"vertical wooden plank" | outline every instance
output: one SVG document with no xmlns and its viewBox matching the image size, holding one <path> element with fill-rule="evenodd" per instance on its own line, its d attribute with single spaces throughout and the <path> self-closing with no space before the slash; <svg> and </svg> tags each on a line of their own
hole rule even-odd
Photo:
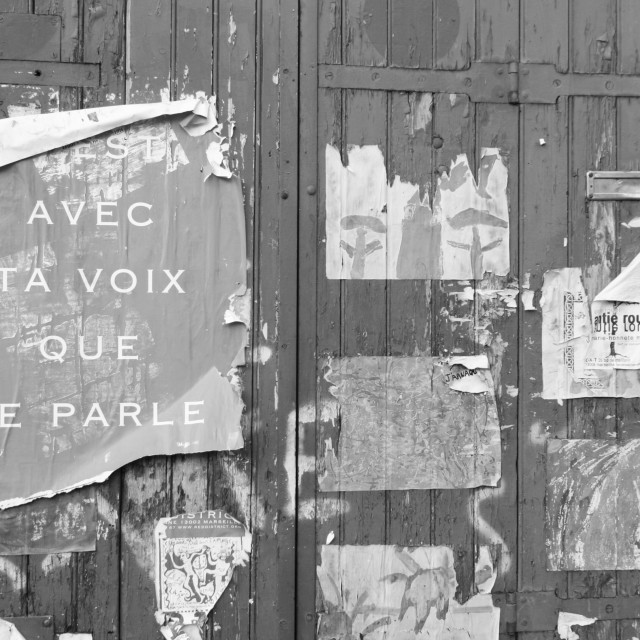
<svg viewBox="0 0 640 640">
<path fill-rule="evenodd" d="M 57 633 L 63 633 L 74 628 L 76 623 L 73 598 L 74 592 L 74 564 L 72 560 L 73 554 L 66 553 L 62 554 L 40 555 L 29 556 L 27 579 L 28 589 L 28 606 L 27 615 L 34 616 L 53 615 L 54 629 Z"/>
<path fill-rule="evenodd" d="M 256 3 L 251 0 L 220 0 L 215 4 L 214 29 L 214 74 L 220 121 L 227 121 L 226 135 L 230 136 L 230 161 L 232 170 L 241 177 L 245 206 L 248 257 L 250 265 L 255 264 L 254 252 L 255 231 L 253 202 L 254 198 L 256 95 Z M 249 356 L 247 366 L 240 370 L 243 386 L 243 400 L 247 408 L 243 430 L 245 437 L 245 449 L 235 452 L 215 452 L 209 455 L 210 496 L 211 506 L 225 510 L 255 530 L 263 525 L 261 505 L 256 501 L 255 486 L 251 476 L 252 469 L 253 435 L 258 427 L 253 408 L 257 399 L 252 378 L 254 366 Z M 211 638 L 248 638 L 250 634 L 253 592 L 251 581 L 253 565 L 235 572 L 233 580 L 214 609 L 211 628 Z M 249 287 L 256 291 L 256 272 L 252 267 L 248 276 Z M 252 337 L 259 329 L 257 321 L 251 332 Z M 249 354 L 253 353 L 254 337 L 250 341 Z M 257 512 L 251 512 L 257 504 Z M 254 307 L 253 317 L 257 318 Z"/>
<path fill-rule="evenodd" d="M 192 96 L 198 91 L 204 91 L 208 96 L 212 88 L 213 64 L 213 0 L 178 0 L 175 9 L 176 16 L 175 43 L 176 48 L 175 57 L 175 95 L 177 99 Z"/>
<path fill-rule="evenodd" d="M 389 179 L 398 179 L 418 185 L 424 198 L 429 200 L 431 191 L 432 165 L 431 141 L 432 137 L 432 94 L 397 92 L 389 95 Z M 387 356 L 431 355 L 431 282 L 423 280 L 394 280 L 387 284 L 387 321 L 388 327 Z M 430 544 L 430 527 L 424 525 L 430 520 L 431 504 L 430 491 L 396 491 L 386 492 L 387 541 L 391 544 L 412 545 Z"/>
<path fill-rule="evenodd" d="M 27 614 L 27 599 L 26 595 L 27 585 L 27 558 L 24 556 L 10 557 L 4 556 L 0 558 L 0 618 L 23 616 Z"/>
<path fill-rule="evenodd" d="M 325 137 L 319 145 L 319 96 L 317 67 L 319 52 L 319 9 L 315 0 L 303 0 L 300 4 L 300 129 L 299 178 L 300 210 L 298 236 L 298 269 L 300 281 L 305 282 L 299 302 L 298 325 L 298 393 L 297 440 L 298 456 L 296 513 L 297 517 L 296 574 L 296 638 L 314 638 L 316 627 L 316 544 L 326 541 L 331 528 L 322 535 L 323 519 L 317 520 L 316 487 L 317 454 L 322 450 L 316 444 L 316 436 L 323 428 L 318 423 L 317 380 L 319 333 L 317 323 L 320 301 L 318 279 L 324 272 L 319 256 L 322 210 L 318 208 L 320 175 L 318 161 Z"/>
<path fill-rule="evenodd" d="M 640 101 L 636 98 L 619 98 L 617 102 L 617 123 L 618 127 L 617 144 L 617 170 L 640 170 Z M 629 222 L 640 215 L 640 202 L 621 202 L 618 206 L 617 242 L 618 246 L 617 267 L 622 268 L 634 259 L 639 252 L 640 232 L 635 228 L 627 226 Z M 618 425 L 618 438 L 622 440 L 640 437 L 640 423 L 637 416 L 640 410 L 640 399 L 630 398 L 618 399 L 617 407 Z M 619 571 L 617 575 L 618 595 L 632 595 L 640 592 L 640 571 Z M 637 20 L 639 13 L 637 5 L 633 14 Z M 619 627 L 623 632 L 625 626 L 621 623 Z M 628 14 L 626 19 L 632 19 Z"/>
<path fill-rule="evenodd" d="M 515 592 L 517 587 L 517 447 L 519 394 L 512 392 L 518 389 L 518 310 L 505 309 L 493 314 L 493 302 L 481 296 L 476 311 L 476 327 L 478 337 L 482 344 L 482 330 L 487 330 L 491 336 L 486 345 L 494 378 L 496 398 L 502 432 L 502 472 L 499 486 L 482 488 L 475 493 L 476 545 L 492 545 L 496 549 L 498 577 L 493 592 Z M 483 147 L 499 148 L 507 165 L 510 230 L 511 276 L 518 277 L 519 185 L 519 156 L 518 152 L 519 118 L 518 108 L 507 105 L 477 105 L 476 110 L 478 155 Z M 512 278 L 489 275 L 481 284 L 481 288 L 505 289 Z"/>
<path fill-rule="evenodd" d="M 432 67 L 433 53 L 433 0 L 391 0 L 391 13 L 390 17 L 391 29 L 391 65 L 405 67 L 428 68 Z"/>
<path fill-rule="evenodd" d="M 345 0 L 343 7 L 344 59 L 347 64 L 370 66 L 384 66 L 387 61 L 388 19 L 388 11 L 387 0 Z"/>
<path fill-rule="evenodd" d="M 125 52 L 126 48 L 125 27 L 126 5 L 125 0 L 84 0 L 83 6 L 84 10 L 83 16 L 84 36 L 83 42 L 84 62 L 101 63 L 100 87 L 96 89 L 84 89 L 84 105 L 91 106 L 118 104 L 124 103 L 125 79 Z"/>
<path fill-rule="evenodd" d="M 97 488 L 98 533 L 95 552 L 78 557 L 77 598 L 77 630 L 81 632 L 92 632 L 94 640 L 120 640 L 120 563 L 121 553 L 120 508 L 122 471 L 117 471 L 104 483 Z M 101 83 L 98 89 L 87 89 L 83 91 L 83 107 L 125 103 L 124 53 L 125 49 L 125 0 L 85 0 L 81 5 L 83 12 L 83 32 L 81 40 L 85 61 L 101 63 Z"/>
<path fill-rule="evenodd" d="M 342 285 L 342 300 L 341 323 L 342 341 L 341 356 L 366 356 L 385 355 L 387 348 L 386 315 L 386 282 L 373 280 L 343 280 Z M 378 145 L 386 158 L 387 138 L 387 98 L 384 92 L 347 90 L 345 105 L 345 128 L 343 136 L 343 145 Z M 344 494 L 346 516 L 341 526 L 345 544 L 380 544 L 385 542 L 385 502 L 384 491 L 352 492 Z"/>
<path fill-rule="evenodd" d="M 296 525 L 295 502 L 297 478 L 296 471 L 296 383 L 297 355 L 296 318 L 298 284 L 297 275 L 298 196 L 297 185 L 298 127 L 298 4 L 279 0 L 262 0 L 259 11 L 258 41 L 270 44 L 259 50 L 257 117 L 259 146 L 256 205 L 260 222 L 254 253 L 256 263 L 257 300 L 255 348 L 268 347 L 272 350 L 271 358 L 256 366 L 255 383 L 259 393 L 254 405 L 253 472 L 258 487 L 253 509 L 263 508 L 264 520 L 255 537 L 255 581 L 256 595 L 251 633 L 257 637 L 263 629 L 284 640 L 295 637 L 295 553 Z M 261 332 L 266 323 L 266 336 Z"/>
<path fill-rule="evenodd" d="M 129 465 L 122 473 L 121 518 L 121 561 L 120 632 L 123 637 L 155 637 L 158 633 L 158 626 L 154 618 L 155 600 L 153 577 L 154 554 L 153 533 L 156 521 L 161 517 L 170 516 L 170 464 L 166 457 L 153 457 Z M 170 0 L 143 0 L 127 4 L 128 13 L 126 21 L 127 79 L 127 102 L 136 103 L 168 100 L 170 96 L 172 47 L 172 16 Z"/>
<path fill-rule="evenodd" d="M 637 28 L 638 10 L 637 3 L 633 0 L 619 0 L 618 11 L 618 22 L 617 24 L 619 48 L 618 55 L 618 72 L 622 74 L 636 74 L 640 72 L 640 34 Z"/>
<path fill-rule="evenodd" d="M 522 62 L 543 62 L 555 64 L 559 71 L 567 71 L 568 67 L 569 17 L 569 3 L 565 0 L 522 0 L 521 5 L 521 30 L 523 37 L 521 42 Z"/>
<path fill-rule="evenodd" d="M 435 0 L 434 13 L 434 46 L 435 50 L 434 67 L 442 69 L 463 69 L 468 67 L 475 54 L 475 3 L 468 0 Z"/>
<path fill-rule="evenodd" d="M 320 0 L 317 4 L 317 26 L 318 60 L 319 64 L 339 64 L 342 60 L 342 3 L 335 0 Z"/>
<path fill-rule="evenodd" d="M 572 2 L 571 7 L 572 40 L 571 45 L 571 66 L 573 71 L 585 73 L 615 73 L 618 47 L 617 40 L 617 11 L 616 2 L 609 0 L 604 0 L 597 2 Z"/>
<path fill-rule="evenodd" d="M 474 540 L 473 491 L 469 489 L 432 490 L 432 544 L 450 546 L 454 554 L 458 584 L 457 600 L 462 603 L 470 597 L 473 584 L 474 566 Z M 447 356 L 453 353 L 470 354 L 476 352 L 473 330 L 473 318 L 474 302 L 460 301 L 456 293 L 462 288 L 457 281 L 436 281 L 432 298 L 433 325 L 432 338 L 432 352 L 434 356 Z M 449 171 L 452 161 L 460 154 L 467 154 L 471 168 L 475 166 L 475 144 L 473 108 L 467 96 L 451 94 L 438 94 L 435 99 L 435 106 L 433 123 L 434 139 L 441 139 L 443 143 L 434 145 L 434 163 L 439 173 Z"/>
<path fill-rule="evenodd" d="M 516 0 L 476 0 L 477 29 L 477 52 L 478 60 L 497 62 L 508 62 L 517 60 L 519 56 L 519 21 L 520 3 Z"/>
<path fill-rule="evenodd" d="M 566 405 L 541 399 L 542 382 L 541 361 L 541 314 L 531 312 L 520 315 L 519 365 L 520 369 L 518 430 L 519 508 L 519 538 L 518 587 L 520 591 L 556 590 L 562 598 L 566 592 L 566 574 L 546 571 L 546 557 L 544 523 L 545 518 L 544 507 L 546 481 L 545 458 L 546 437 L 566 437 L 567 412 Z M 553 106 L 524 106 L 521 113 L 520 234 L 520 274 L 529 275 L 532 289 L 541 289 L 543 273 L 551 267 L 559 268 L 567 265 L 568 222 L 566 217 L 568 181 L 567 177 L 568 127 L 566 99 Z"/>
<path fill-rule="evenodd" d="M 587 170 L 615 170 L 616 158 L 616 123 L 615 100 L 608 98 L 584 98 L 574 97 L 572 103 L 572 133 L 570 154 L 570 216 L 571 234 L 569 240 L 570 265 L 582 268 L 586 292 L 591 300 L 615 275 L 616 231 L 615 208 L 612 202 L 592 202 L 585 205 L 584 191 Z M 579 399 L 568 401 L 569 419 L 569 435 L 573 438 L 608 438 L 615 436 L 617 405 L 616 399 L 598 398 L 594 399 Z M 616 571 L 612 570 L 603 572 L 568 572 L 568 593 L 570 597 L 610 597 L 616 595 Z M 615 637 L 616 623 L 612 621 L 601 621 L 583 631 L 584 638 L 602 639 Z M 593 61 L 581 60 L 581 64 L 593 64 Z"/>
</svg>

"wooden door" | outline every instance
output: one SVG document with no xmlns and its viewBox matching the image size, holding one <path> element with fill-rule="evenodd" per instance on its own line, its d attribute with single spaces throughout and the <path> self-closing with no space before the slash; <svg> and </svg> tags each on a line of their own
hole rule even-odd
<svg viewBox="0 0 640 640">
<path fill-rule="evenodd" d="M 300 504 L 313 500 L 314 510 L 299 508 L 298 628 L 300 637 L 312 637 L 314 594 L 321 614 L 332 608 L 304 579 L 320 561 L 321 545 L 443 545 L 454 551 L 458 601 L 466 601 L 474 592 L 474 565 L 480 545 L 491 545 L 497 573 L 492 599 L 501 609 L 501 633 L 529 638 L 552 638 L 560 610 L 592 615 L 600 621 L 580 629 L 580 638 L 631 638 L 638 634 L 638 571 L 548 571 L 545 536 L 546 442 L 553 438 L 606 438 L 618 441 L 637 436 L 636 399 L 592 398 L 556 402 L 542 399 L 541 316 L 539 294 L 535 298 L 536 311 L 525 311 L 521 303 L 510 309 L 494 292 L 512 289 L 540 291 L 546 270 L 569 266 L 581 268 L 589 297 L 594 295 L 638 254 L 637 237 L 627 223 L 638 207 L 637 203 L 591 202 L 586 199 L 586 171 L 638 169 L 637 110 L 640 106 L 634 75 L 638 73 L 638 5 L 623 1 L 483 0 L 464 2 L 404 0 L 327 0 L 315 3 L 302 3 L 301 77 L 300 256 L 301 301 L 299 387 Z M 473 489 L 399 490 L 332 493 L 318 491 L 316 480 L 327 471 L 327 441 L 335 448 L 341 425 L 325 377 L 327 358 L 362 356 L 447 356 L 453 353 L 488 353 L 495 381 L 502 440 L 502 475 L 499 486 Z M 350 146 L 378 145 L 384 156 L 388 176 L 420 185 L 420 194 L 433 198 L 437 182 L 458 154 L 466 154 L 477 172 L 482 147 L 500 147 L 507 162 L 510 233 L 510 273 L 502 278 L 486 274 L 482 281 L 332 280 L 325 278 L 325 145 L 337 147 L 346 165 Z M 474 295 L 458 295 L 471 284 Z"/>
</svg>

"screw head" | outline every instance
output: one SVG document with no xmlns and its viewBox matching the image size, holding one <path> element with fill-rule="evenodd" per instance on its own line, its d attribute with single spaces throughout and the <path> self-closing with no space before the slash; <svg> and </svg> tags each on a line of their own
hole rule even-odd
<svg viewBox="0 0 640 640">
<path fill-rule="evenodd" d="M 306 190 L 309 196 L 310 195 L 314 195 L 316 192 L 316 186 L 314 185 L 309 185 Z"/>
<path fill-rule="evenodd" d="M 433 137 L 432 141 L 432 145 L 435 149 L 439 149 L 442 148 L 444 142 L 442 137 L 438 135 L 437 135 Z"/>
</svg>

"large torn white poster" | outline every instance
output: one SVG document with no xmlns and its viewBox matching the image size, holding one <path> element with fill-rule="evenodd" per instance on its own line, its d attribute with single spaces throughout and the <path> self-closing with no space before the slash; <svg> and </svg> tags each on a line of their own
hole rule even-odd
<svg viewBox="0 0 640 640">
<path fill-rule="evenodd" d="M 319 482 L 321 491 L 365 491 L 369 490 L 455 488 L 496 485 L 500 477 L 501 461 L 501 439 L 492 381 L 486 356 L 442 360 L 428 357 L 361 357 L 343 358 L 332 362 L 325 379 L 333 385 L 329 390 L 338 399 L 340 410 L 340 433 L 336 451 L 328 449 L 325 456 L 326 472 Z"/>
<path fill-rule="evenodd" d="M 318 640 L 328 640 L 332 638 L 366 638 L 370 640 L 407 640 L 417 638 L 436 640 L 498 640 L 500 610 L 494 607 L 490 593 L 478 593 L 462 605 L 455 598 L 457 583 L 452 549 L 445 547 L 403 547 L 387 545 L 345 546 L 324 545 L 321 550 L 321 564 L 316 568 L 321 590 L 322 606 L 318 626 Z"/>
<path fill-rule="evenodd" d="M 602 295 L 610 296 L 609 287 L 596 297 L 592 310 L 594 315 L 595 334 L 592 330 L 589 303 L 581 278 L 581 271 L 577 268 L 563 268 L 545 272 L 541 301 L 542 313 L 542 341 L 543 399 L 566 399 L 586 397 L 640 397 L 640 371 L 629 368 L 612 368 L 622 361 L 627 365 L 634 359 L 625 355 L 629 347 L 636 342 L 636 319 L 631 309 L 634 305 L 599 302 Z M 611 283 L 617 287 L 611 291 L 617 296 L 622 295 L 617 289 L 618 278 Z M 630 338 L 618 341 L 617 337 Z"/>
<path fill-rule="evenodd" d="M 476 182 L 466 155 L 459 155 L 451 165 L 450 170 L 438 179 L 432 208 L 427 194 L 421 198 L 419 185 L 404 182 L 397 176 L 388 182 L 383 154 L 376 145 L 349 146 L 347 167 L 343 165 L 339 151 L 331 145 L 326 146 L 326 272 L 329 279 L 482 279 L 486 271 L 501 276 L 509 274 L 509 221 L 507 187 L 508 179 L 506 164 L 498 149 L 483 148 Z"/>
<path fill-rule="evenodd" d="M 224 324 L 231 297 L 245 292 L 246 267 L 244 211 L 240 181 L 206 176 L 220 169 L 208 166 L 207 147 L 220 143 L 212 102 L 190 100 L 168 107 L 141 105 L 18 118 L 0 122 L 0 279 L 0 505 L 4 507 L 102 479 L 119 467 L 142 456 L 236 449 L 243 445 L 240 421 L 243 406 L 237 386 L 228 374 L 241 359 L 247 330 L 242 324 Z M 20 140 L 47 129 L 41 140 L 48 152 L 32 157 L 32 148 L 20 148 Z M 168 112 L 172 114 L 141 123 L 136 121 Z"/>
</svg>

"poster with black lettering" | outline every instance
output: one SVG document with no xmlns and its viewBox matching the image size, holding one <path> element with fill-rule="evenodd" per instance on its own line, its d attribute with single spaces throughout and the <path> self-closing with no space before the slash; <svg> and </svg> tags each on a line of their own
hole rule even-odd
<svg viewBox="0 0 640 640">
<path fill-rule="evenodd" d="M 134 105 L 16 118 L 0 122 L 0 439 L 0 509 L 104 479 L 117 468 L 143 456 L 237 449 L 243 446 L 240 421 L 243 408 L 235 367 L 244 363 L 248 318 L 244 208 L 240 181 L 209 157 L 222 158 L 227 147 L 215 115 L 215 100 L 200 98 L 159 105 Z M 42 142 L 34 142 L 34 132 L 42 131 Z"/>
</svg>

